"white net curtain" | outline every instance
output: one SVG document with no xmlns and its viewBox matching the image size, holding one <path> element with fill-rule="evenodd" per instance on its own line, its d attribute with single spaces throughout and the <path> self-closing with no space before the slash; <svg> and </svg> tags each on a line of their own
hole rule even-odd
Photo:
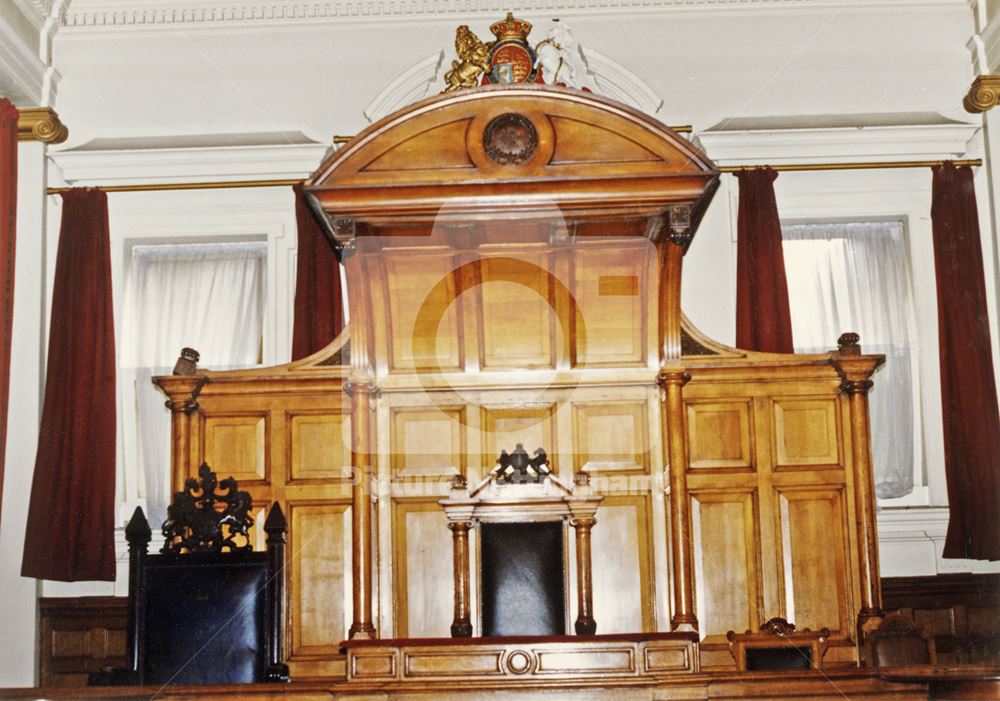
<svg viewBox="0 0 1000 701">
<path fill-rule="evenodd" d="M 870 397 L 876 494 L 881 499 L 899 498 L 913 491 L 915 473 L 922 462 L 918 404 L 917 367 L 911 273 L 903 223 L 899 221 L 787 224 L 782 226 L 784 254 L 796 353 L 813 353 L 831 350 L 841 332 L 854 331 L 860 334 L 863 352 L 885 354 L 886 366 L 876 374 Z"/>
<path fill-rule="evenodd" d="M 139 245 L 132 247 L 126 277 L 121 349 L 122 431 L 126 478 L 138 480 L 138 492 L 145 500 L 150 523 L 158 524 L 164 519 L 169 498 L 170 418 L 163 395 L 150 381 L 151 376 L 170 373 L 182 346 L 199 350 L 201 366 L 215 369 L 246 367 L 260 363 L 265 296 L 264 291 L 267 246 L 263 241 L 234 243 Z"/>
</svg>

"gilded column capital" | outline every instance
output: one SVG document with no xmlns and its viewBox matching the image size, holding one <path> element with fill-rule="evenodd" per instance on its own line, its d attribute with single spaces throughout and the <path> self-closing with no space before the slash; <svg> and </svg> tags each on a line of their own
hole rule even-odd
<svg viewBox="0 0 1000 701">
<path fill-rule="evenodd" d="M 996 105 L 1000 99 L 1000 75 L 993 74 L 977 75 L 972 83 L 963 101 L 966 111 L 973 113 L 981 113 L 987 111 Z"/>
<path fill-rule="evenodd" d="M 19 109 L 18 128 L 18 141 L 37 141 L 49 144 L 56 144 L 63 143 L 68 137 L 68 128 L 61 122 L 57 113 L 49 107 Z"/>
</svg>

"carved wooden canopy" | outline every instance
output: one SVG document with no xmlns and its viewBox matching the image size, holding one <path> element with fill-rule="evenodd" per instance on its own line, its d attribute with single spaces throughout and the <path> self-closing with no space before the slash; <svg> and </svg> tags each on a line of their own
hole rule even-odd
<svg viewBox="0 0 1000 701">
<path fill-rule="evenodd" d="M 356 234 L 378 233 L 379 227 L 434 221 L 440 217 L 466 219 L 543 215 L 555 208 L 571 223 L 619 220 L 624 216 L 638 224 L 634 232 L 658 241 L 664 234 L 692 234 L 718 182 L 718 171 L 707 157 L 659 121 L 621 104 L 589 93 L 539 85 L 492 86 L 434 97 L 401 110 L 369 128 L 328 159 L 305 186 L 331 223 L 338 240 L 344 245 Z"/>
</svg>

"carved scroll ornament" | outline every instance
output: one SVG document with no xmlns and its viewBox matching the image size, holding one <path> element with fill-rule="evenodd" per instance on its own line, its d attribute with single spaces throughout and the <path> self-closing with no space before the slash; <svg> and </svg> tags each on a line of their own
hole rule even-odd
<svg viewBox="0 0 1000 701">
<path fill-rule="evenodd" d="M 253 501 L 247 492 L 239 490 L 236 480 L 231 477 L 218 481 L 216 475 L 204 462 L 199 469 L 199 479 L 188 478 L 182 491 L 176 493 L 168 509 L 168 517 L 161 528 L 165 541 L 161 553 L 197 552 L 248 551 L 252 549 L 249 539 L 249 530 L 255 522 L 249 513 Z"/>
</svg>

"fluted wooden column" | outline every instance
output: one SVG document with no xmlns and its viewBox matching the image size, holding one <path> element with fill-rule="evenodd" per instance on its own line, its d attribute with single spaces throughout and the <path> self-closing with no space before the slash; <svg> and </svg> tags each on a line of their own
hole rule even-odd
<svg viewBox="0 0 1000 701">
<path fill-rule="evenodd" d="M 453 621 L 451 625 L 451 634 L 453 638 L 471 637 L 472 631 L 470 610 L 471 606 L 469 566 L 469 532 L 472 527 L 471 521 L 462 520 L 449 522 L 449 527 L 453 535 L 454 613 Z"/>
<path fill-rule="evenodd" d="M 352 548 L 353 621 L 349 631 L 349 639 L 369 639 L 377 637 L 373 623 L 373 614 L 371 502 L 370 482 L 372 477 L 371 456 L 371 402 L 378 390 L 373 384 L 366 382 L 346 383 L 344 390 L 351 396 L 352 470 Z"/>
<path fill-rule="evenodd" d="M 591 530 L 596 522 L 596 518 L 592 516 L 578 516 L 571 519 L 570 523 L 575 530 L 576 536 L 578 614 L 575 623 L 575 632 L 579 635 L 595 635 L 597 625 L 593 615 L 592 571 L 591 554 Z"/>
<path fill-rule="evenodd" d="M 842 334 L 838 340 L 839 350 L 834 363 L 842 380 L 840 390 L 848 396 L 855 503 L 855 527 L 859 551 L 860 609 L 858 619 L 858 635 L 863 638 L 877 626 L 882 617 L 882 602 L 879 566 L 875 495 L 870 445 L 870 425 L 868 401 L 868 392 L 873 385 L 870 377 L 883 360 L 882 356 L 862 356 L 857 334 Z"/>
</svg>

